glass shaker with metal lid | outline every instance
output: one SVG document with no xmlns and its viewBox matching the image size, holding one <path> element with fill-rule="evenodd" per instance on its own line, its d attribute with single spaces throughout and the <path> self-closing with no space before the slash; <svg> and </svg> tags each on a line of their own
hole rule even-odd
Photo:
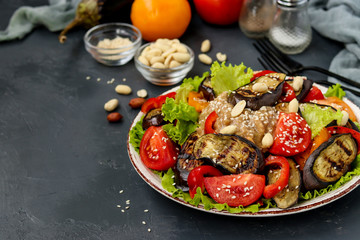
<svg viewBox="0 0 360 240">
<path fill-rule="evenodd" d="M 239 25 L 242 31 L 247 37 L 254 38 L 261 38 L 265 36 L 268 32 L 272 24 L 276 10 L 276 0 L 243 0 L 243 2 L 239 19 Z"/>
<path fill-rule="evenodd" d="M 277 6 L 278 10 L 274 20 L 274 22 L 269 32 L 268 36 L 271 42 L 280 50 L 286 54 L 296 54 L 300 53 L 306 49 L 310 43 L 312 38 L 312 31 L 308 14 L 307 11 L 308 0 L 277 0 Z"/>
</svg>

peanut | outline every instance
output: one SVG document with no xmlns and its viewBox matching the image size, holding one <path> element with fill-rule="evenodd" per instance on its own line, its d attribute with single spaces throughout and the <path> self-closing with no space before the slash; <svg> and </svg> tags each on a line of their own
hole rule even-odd
<svg viewBox="0 0 360 240">
<path fill-rule="evenodd" d="M 274 141 L 272 134 L 268 133 L 266 133 L 263 138 L 262 141 L 262 146 L 263 148 L 267 148 L 271 147 Z"/>
<path fill-rule="evenodd" d="M 240 115 L 243 111 L 246 105 L 246 101 L 244 100 L 242 100 L 238 102 L 234 107 L 231 112 L 231 116 L 234 117 L 236 117 Z"/>
<path fill-rule="evenodd" d="M 122 84 L 120 84 L 116 86 L 115 91 L 119 94 L 126 95 L 128 95 L 132 92 L 132 88 L 131 90 L 130 86 Z"/>
<path fill-rule="evenodd" d="M 116 112 L 114 112 L 107 115 L 107 120 L 112 123 L 120 121 L 123 117 L 120 113 Z"/>
<path fill-rule="evenodd" d="M 347 123 L 349 119 L 349 115 L 348 112 L 347 112 L 343 110 L 343 111 L 340 112 L 344 115 L 342 116 L 341 123 L 338 125 L 342 126 L 345 126 Z"/>
<path fill-rule="evenodd" d="M 141 98 L 146 98 L 147 96 L 147 91 L 145 89 L 141 89 L 137 91 L 137 96 Z"/>
<path fill-rule="evenodd" d="M 199 61 L 207 65 L 213 64 L 212 63 L 212 58 L 206 54 L 199 54 L 198 57 Z"/>
<path fill-rule="evenodd" d="M 236 132 L 237 128 L 237 126 L 235 125 L 231 125 L 227 126 L 221 129 L 220 132 L 222 134 L 234 134 Z"/>
<path fill-rule="evenodd" d="M 209 51 L 211 47 L 211 43 L 210 40 L 207 39 L 203 41 L 201 45 L 201 52 L 205 53 Z"/>
<path fill-rule="evenodd" d="M 264 93 L 268 91 L 268 87 L 265 83 L 257 82 L 259 83 L 255 83 L 252 87 L 252 90 L 259 93 Z"/>
<path fill-rule="evenodd" d="M 296 112 L 294 113 L 298 112 L 299 104 L 298 100 L 295 98 L 294 99 L 290 101 L 288 108 L 288 111 L 291 112 Z"/>
<path fill-rule="evenodd" d="M 110 100 L 104 104 L 104 109 L 109 112 L 113 111 L 114 110 L 118 107 L 119 101 L 116 99 L 112 99 Z"/>
<path fill-rule="evenodd" d="M 140 108 L 145 102 L 147 100 L 143 98 L 138 97 L 140 98 L 134 98 L 129 101 L 129 106 L 134 109 Z"/>
<path fill-rule="evenodd" d="M 298 76 L 294 78 L 292 88 L 293 86 L 294 91 L 298 91 L 302 88 L 304 79 L 302 77 Z"/>
<path fill-rule="evenodd" d="M 220 52 L 219 51 L 216 55 L 217 60 L 221 62 L 223 62 L 227 60 L 227 55 Z"/>
<path fill-rule="evenodd" d="M 179 39 L 168 40 L 170 39 L 158 39 L 152 43 L 143 50 L 138 58 L 139 62 L 148 66 L 162 69 L 175 67 L 187 62 L 191 59 L 190 53 L 185 45 L 180 43 Z M 176 60 L 177 61 L 171 64 L 172 60 Z"/>
</svg>

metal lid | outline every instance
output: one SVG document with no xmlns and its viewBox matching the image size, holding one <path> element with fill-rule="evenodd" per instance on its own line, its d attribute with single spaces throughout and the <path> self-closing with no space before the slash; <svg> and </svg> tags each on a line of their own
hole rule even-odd
<svg viewBox="0 0 360 240">
<path fill-rule="evenodd" d="M 277 0 L 277 3 L 282 6 L 290 7 L 294 7 L 302 5 L 307 3 L 307 0 Z"/>
</svg>

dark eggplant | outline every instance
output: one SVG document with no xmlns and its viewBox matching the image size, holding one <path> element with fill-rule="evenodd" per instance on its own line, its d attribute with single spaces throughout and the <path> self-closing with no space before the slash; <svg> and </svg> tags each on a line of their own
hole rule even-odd
<svg viewBox="0 0 360 240">
<path fill-rule="evenodd" d="M 262 170 L 264 165 L 263 157 L 260 149 L 255 144 L 248 140 L 237 135 L 217 134 L 207 134 L 200 137 L 194 144 L 194 156 L 198 159 L 204 159 L 226 174 L 251 173 L 256 173 Z"/>
<path fill-rule="evenodd" d="M 347 124 L 346 127 L 353 129 L 358 132 L 360 132 L 360 131 L 356 124 L 350 119 L 349 119 Z"/>
<path fill-rule="evenodd" d="M 211 101 L 215 99 L 215 93 L 211 85 L 211 77 L 208 76 L 202 81 L 199 87 L 199 92 L 201 92 L 206 100 L 209 101 Z"/>
<path fill-rule="evenodd" d="M 297 203 L 300 191 L 302 181 L 300 171 L 297 167 L 295 162 L 291 159 L 287 159 L 289 163 L 290 168 L 290 172 L 288 184 L 285 188 L 273 197 L 273 199 L 277 205 L 278 208 L 284 209 L 290 207 L 295 204 Z M 276 182 L 280 175 L 280 169 L 270 169 L 267 174 L 268 182 L 268 184 L 272 184 Z"/>
<path fill-rule="evenodd" d="M 64 43 L 66 40 L 66 35 L 68 31 L 78 26 L 83 26 L 86 28 L 90 28 L 97 25 L 101 23 L 112 22 L 130 22 L 130 14 L 131 6 L 134 0 L 82 0 L 77 7 L 76 14 L 74 20 L 66 26 L 60 34 L 58 38 L 59 38 L 60 43 Z"/>
<path fill-rule="evenodd" d="M 167 121 L 164 121 L 164 117 L 160 108 L 155 108 L 157 109 L 152 109 L 144 116 L 142 126 L 144 130 L 145 130 L 151 126 L 159 126 L 168 123 Z"/>
<path fill-rule="evenodd" d="M 326 142 L 320 145 L 309 157 L 305 164 L 303 171 L 303 182 L 306 189 L 309 190 L 323 188 L 336 181 L 347 172 L 351 164 L 357 156 L 358 148 L 357 144 L 351 134 L 338 134 L 333 136 Z"/>
<path fill-rule="evenodd" d="M 203 160 L 197 160 L 193 154 L 193 147 L 195 142 L 199 137 L 196 131 L 190 135 L 182 146 L 182 147 L 178 156 L 177 163 L 175 166 L 174 170 L 176 187 L 181 189 L 184 191 L 188 191 L 187 179 L 189 174 L 191 170 L 198 166 L 199 166 L 203 165 L 205 161 Z"/>
<path fill-rule="evenodd" d="M 300 102 L 307 96 L 311 89 L 314 81 L 307 79 L 303 81 L 303 85 L 300 90 L 295 92 L 296 98 L 296 99 Z M 290 84 L 292 87 L 293 81 L 294 80 L 286 80 L 286 82 Z"/>
<path fill-rule="evenodd" d="M 264 106 L 273 106 L 278 100 L 281 96 L 284 82 L 286 75 L 282 73 L 272 73 L 265 76 L 262 76 L 256 79 L 252 82 L 246 85 L 241 87 L 230 93 L 228 98 L 228 102 L 234 105 L 238 102 L 242 100 L 246 100 L 246 107 L 247 107 L 253 110 L 257 110 Z M 268 91 L 264 93 L 255 92 L 252 88 L 255 83 L 265 83 L 268 87 Z"/>
</svg>

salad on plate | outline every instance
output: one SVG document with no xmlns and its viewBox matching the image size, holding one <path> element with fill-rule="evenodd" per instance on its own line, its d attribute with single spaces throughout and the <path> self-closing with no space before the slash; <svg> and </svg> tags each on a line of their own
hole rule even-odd
<svg viewBox="0 0 360 240">
<path fill-rule="evenodd" d="M 360 175 L 360 136 L 358 120 L 359 109 L 344 99 L 345 93 L 338 84 L 326 89 L 303 76 L 290 76 L 269 70 L 254 71 L 243 64 L 236 65 L 214 62 L 209 71 L 200 76 L 185 79 L 179 87 L 160 96 L 148 99 L 142 106 L 141 110 L 129 133 L 129 144 L 146 169 L 150 169 L 160 179 L 162 188 L 173 198 L 194 207 L 212 211 L 232 213 L 255 213 L 275 209 L 288 209 L 334 191 Z M 351 190 L 358 185 L 360 181 L 356 181 Z"/>
</svg>

